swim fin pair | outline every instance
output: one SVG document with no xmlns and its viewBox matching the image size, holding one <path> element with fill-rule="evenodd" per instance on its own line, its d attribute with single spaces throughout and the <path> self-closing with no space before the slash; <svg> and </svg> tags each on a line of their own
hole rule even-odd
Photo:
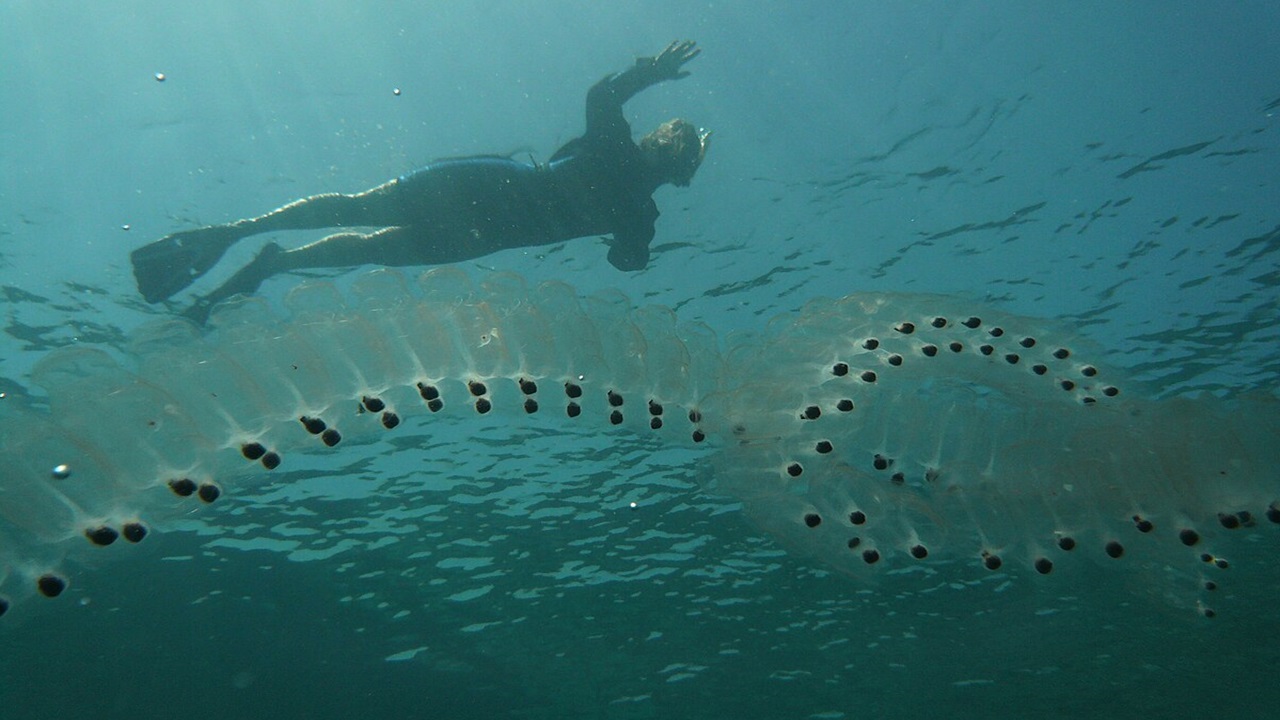
<svg viewBox="0 0 1280 720">
<path fill-rule="evenodd" d="M 177 232 L 134 250 L 130 256 L 139 292 L 148 303 L 157 303 L 167 299 L 184 289 L 214 266 L 230 246 L 244 236 L 240 229 L 230 225 L 216 225 Z"/>
</svg>

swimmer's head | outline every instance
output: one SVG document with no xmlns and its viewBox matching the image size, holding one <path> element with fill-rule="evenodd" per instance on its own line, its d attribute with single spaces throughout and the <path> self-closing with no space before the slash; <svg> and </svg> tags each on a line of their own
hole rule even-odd
<svg viewBox="0 0 1280 720">
<path fill-rule="evenodd" d="M 683 119 L 673 119 L 661 125 L 655 130 L 642 138 L 639 144 L 646 162 L 656 169 L 663 180 L 679 186 L 688 186 L 705 156 L 711 133 L 700 129 Z"/>
</svg>

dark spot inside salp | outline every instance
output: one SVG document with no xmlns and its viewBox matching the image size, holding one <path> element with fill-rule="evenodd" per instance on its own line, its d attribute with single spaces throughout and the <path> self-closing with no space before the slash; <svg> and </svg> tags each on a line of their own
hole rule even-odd
<svg viewBox="0 0 1280 720">
<path fill-rule="evenodd" d="M 478 414 L 487 414 L 492 408 L 492 402 L 486 398 L 481 397 L 476 400 L 475 405 L 475 409 Z"/>
<path fill-rule="evenodd" d="M 873 467 L 877 470 L 885 470 L 889 468 L 893 461 L 891 459 L 879 454 L 876 454 L 873 459 Z"/>
<path fill-rule="evenodd" d="M 663 425 L 663 420 L 659 417 L 652 417 L 650 421 L 650 427 L 652 430 L 656 430 L 660 429 Z"/>
<path fill-rule="evenodd" d="M 168 486 L 173 493 L 181 497 L 188 497 L 192 495 L 196 492 L 198 486 L 194 481 L 188 478 L 183 478 L 168 481 Z"/>
<path fill-rule="evenodd" d="M 340 432 L 335 429 L 327 429 L 319 435 L 321 440 L 327 447 L 334 447 L 342 440 Z"/>
<path fill-rule="evenodd" d="M 420 382 L 416 385 L 422 399 L 429 402 L 440 398 L 440 394 L 437 387 Z"/>
<path fill-rule="evenodd" d="M 298 419 L 304 427 L 310 434 L 317 435 L 323 433 L 327 427 L 326 423 L 322 419 L 311 417 L 303 416 Z"/>
<path fill-rule="evenodd" d="M 1265 514 L 1269 521 L 1276 524 L 1280 524 L 1280 508 L 1274 504 L 1269 506 Z"/>
<path fill-rule="evenodd" d="M 877 379 L 877 374 L 873 371 L 864 371 L 860 376 L 861 380 L 867 383 L 874 383 Z M 892 357 L 891 360 L 892 363 Z"/>
<path fill-rule="evenodd" d="M 392 429 L 396 427 L 400 424 L 400 419 L 396 413 L 391 411 L 387 411 L 382 414 L 381 419 L 381 423 L 385 429 Z"/>
<path fill-rule="evenodd" d="M 1246 510 L 1237 512 L 1236 515 L 1240 522 L 1242 527 L 1252 527 L 1255 525 L 1252 513 Z"/>
<path fill-rule="evenodd" d="M 241 447 L 242 456 L 251 461 L 257 461 L 266 454 L 267 450 L 265 446 L 257 442 L 243 444 Z"/>
<path fill-rule="evenodd" d="M 1229 563 L 1226 559 L 1222 558 L 1214 558 L 1213 563 L 1217 568 L 1221 569 L 1225 569 L 1229 568 Z"/>
<path fill-rule="evenodd" d="M 849 518 L 850 523 L 856 526 L 866 524 L 867 518 L 864 512 L 859 510 L 855 510 L 850 513 Z"/>
<path fill-rule="evenodd" d="M 664 415 L 664 408 L 662 404 L 654 400 L 650 400 L 648 403 L 648 410 L 650 415 L 655 417 Z"/>
<path fill-rule="evenodd" d="M 939 329 L 945 328 L 948 323 L 947 319 L 943 317 L 935 317 L 930 321 L 930 325 L 934 328 Z"/>
<path fill-rule="evenodd" d="M 147 527 L 142 522 L 134 521 L 125 524 L 122 529 L 122 535 L 126 541 L 136 544 L 141 542 L 147 535 L 149 531 Z"/>
<path fill-rule="evenodd" d="M 1124 552 L 1124 548 L 1122 544 L 1113 540 L 1106 543 L 1104 550 L 1107 555 L 1112 558 L 1119 558 L 1123 556 Z"/>
<path fill-rule="evenodd" d="M 1116 397 L 1119 393 L 1119 389 L 1113 386 L 1109 386 L 1102 389 L 1103 394 L 1108 397 Z"/>
<path fill-rule="evenodd" d="M 1036 364 L 1031 367 L 1033 373 L 1037 375 L 1042 376 L 1046 374 L 1048 370 L 1047 366 L 1040 364 Z"/>
<path fill-rule="evenodd" d="M 992 337 L 998 338 L 1003 336 L 1004 332 L 1003 328 L 997 326 L 990 329 L 988 334 Z"/>
<path fill-rule="evenodd" d="M 915 329 L 915 325 L 910 322 L 903 322 L 897 325 L 893 328 L 899 333 L 908 335 L 914 333 Z"/>
<path fill-rule="evenodd" d="M 532 395 L 536 393 L 538 388 L 535 381 L 525 378 L 519 378 L 518 383 L 519 387 L 523 395 Z"/>
<path fill-rule="evenodd" d="M 856 549 L 861 543 L 860 537 L 855 536 L 850 538 L 847 542 L 847 547 L 850 549 Z"/>
<path fill-rule="evenodd" d="M 876 350 L 880 345 L 880 341 L 876 338 L 868 338 L 862 343 L 862 347 L 867 350 Z"/>
<path fill-rule="evenodd" d="M 1097 402 L 1096 398 L 1090 396 L 1086 396 L 1081 399 L 1081 403 L 1085 405 L 1089 405 L 1093 404 Z"/>
<path fill-rule="evenodd" d="M 791 463 L 786 468 L 786 473 L 792 477 L 799 477 L 803 472 L 803 467 L 798 463 Z"/>
<path fill-rule="evenodd" d="M 1024 337 L 1019 341 L 1019 345 L 1024 348 L 1029 349 L 1035 346 L 1037 341 L 1032 337 Z"/>
<path fill-rule="evenodd" d="M 927 357 L 935 357 L 938 353 L 938 347 L 930 344 L 921 347 L 921 353 Z"/>
<path fill-rule="evenodd" d="M 1238 529 L 1241 525 L 1240 519 L 1235 514 L 1219 513 L 1218 516 L 1219 521 L 1222 526 L 1227 529 Z"/>
<path fill-rule="evenodd" d="M 817 419 L 821 414 L 820 408 L 816 405 L 810 405 L 803 410 L 801 414 L 801 419 L 812 420 Z"/>
<path fill-rule="evenodd" d="M 86 529 L 84 533 L 86 537 L 92 544 L 105 547 L 114 543 L 119 538 L 119 533 L 114 529 L 104 525 Z"/>
<path fill-rule="evenodd" d="M 568 417 L 573 418 L 580 416 L 581 412 L 581 406 L 575 402 L 569 402 L 566 407 L 566 413 Z"/>
<path fill-rule="evenodd" d="M 919 543 L 911 547 L 909 551 L 912 557 L 916 559 L 923 559 L 927 557 L 929 553 L 927 548 Z"/>
<path fill-rule="evenodd" d="M 895 484 L 901 485 L 905 483 L 905 474 L 902 472 L 896 472 L 891 475 L 890 480 Z"/>
<path fill-rule="evenodd" d="M 444 404 L 442 400 L 438 398 L 427 401 L 427 406 L 430 411 L 434 413 L 438 412 L 442 410 L 444 406 Z"/>
<path fill-rule="evenodd" d="M 962 352 L 964 347 L 962 343 L 958 342 L 951 342 L 948 346 L 949 350 L 954 353 L 958 353 Z"/>
<path fill-rule="evenodd" d="M 487 394 L 487 387 L 485 383 L 473 380 L 468 382 L 468 390 L 473 397 L 480 397 Z"/>
<path fill-rule="evenodd" d="M 851 399 L 840 399 L 836 405 L 837 409 L 842 412 L 849 412 L 853 410 L 854 404 Z M 1280 510 L 1275 511 L 1280 515 Z M 1280 523 L 1280 520 L 1275 521 Z"/>
<path fill-rule="evenodd" d="M 363 396 L 361 399 L 361 403 L 365 410 L 375 413 L 380 412 L 385 408 L 385 404 L 380 398 L 369 396 Z"/>
<path fill-rule="evenodd" d="M 832 367 L 831 371 L 833 376 L 842 377 L 848 375 L 850 369 L 847 363 L 841 362 L 837 362 Z"/>
<path fill-rule="evenodd" d="M 8 610 L 10 606 L 10 601 L 4 597 L 0 597 L 0 617 L 2 617 Z"/>
<path fill-rule="evenodd" d="M 281 456 L 273 451 L 265 454 L 261 459 L 261 464 L 268 470 L 273 470 L 281 464 L 282 460 Z"/>
<path fill-rule="evenodd" d="M 1200 556 L 1200 560 L 1205 563 L 1213 563 L 1214 560 L 1214 556 L 1208 553 L 1202 553 Z"/>
<path fill-rule="evenodd" d="M 874 549 L 868 549 L 862 552 L 862 557 L 865 563 L 869 564 L 874 564 L 880 560 L 880 553 Z"/>
<path fill-rule="evenodd" d="M 38 578 L 36 582 L 39 593 L 45 597 L 50 598 L 55 598 L 62 594 L 67 586 L 66 580 L 52 573 L 46 573 Z"/>
<path fill-rule="evenodd" d="M 702 430 L 694 430 L 691 436 L 692 440 L 696 443 L 700 443 L 704 441 L 706 437 Z"/>
<path fill-rule="evenodd" d="M 1179 540 L 1186 546 L 1190 547 L 1195 545 L 1199 542 L 1200 538 L 1199 534 L 1195 530 L 1189 529 L 1183 529 L 1178 533 Z"/>
<path fill-rule="evenodd" d="M 1208 591 L 1213 591 L 1217 589 L 1217 584 L 1212 581 L 1205 581 L 1203 584 L 1204 589 Z"/>
<path fill-rule="evenodd" d="M 688 418 L 691 423 L 696 423 L 701 422 L 702 418 L 702 413 L 698 410 L 694 409 L 689 411 Z"/>
<path fill-rule="evenodd" d="M 1059 383 L 1061 388 L 1066 391 L 1073 391 L 1077 385 L 1073 381 L 1069 380 L 1063 380 Z"/>
<path fill-rule="evenodd" d="M 1202 608 L 1201 612 L 1203 616 L 1209 619 L 1212 619 L 1216 617 L 1216 612 L 1211 608 L 1206 607 Z"/>
<path fill-rule="evenodd" d="M 609 421 L 612 425 L 619 425 L 624 421 L 624 417 L 621 411 L 614 410 L 610 412 Z"/>
<path fill-rule="evenodd" d="M 980 326 L 982 322 L 980 318 L 975 316 L 972 316 L 961 322 L 961 324 L 970 329 L 975 329 Z"/>
<path fill-rule="evenodd" d="M 1020 356 L 1015 353 L 1009 353 L 1004 356 L 1005 361 L 1010 365 L 1017 364 L 1020 360 Z"/>
<path fill-rule="evenodd" d="M 537 412 L 539 406 L 537 401 L 531 398 L 527 398 L 523 404 L 524 411 L 528 414 L 533 414 Z"/>
<path fill-rule="evenodd" d="M 624 403 L 624 399 L 622 395 L 610 389 L 607 393 L 607 398 L 608 404 L 612 407 L 621 407 Z"/>
<path fill-rule="evenodd" d="M 980 353 L 985 356 L 989 356 L 993 354 L 995 349 L 992 345 L 984 344 L 978 347 Z"/>
<path fill-rule="evenodd" d="M 1034 560 L 1034 568 L 1039 574 L 1046 575 L 1052 571 L 1053 567 L 1053 563 L 1048 558 L 1041 557 Z"/>
<path fill-rule="evenodd" d="M 816 513 L 808 513 L 804 516 L 803 520 L 806 526 L 810 528 L 817 528 L 822 522 L 820 515 Z"/>
<path fill-rule="evenodd" d="M 897 354 L 893 354 L 887 357 L 888 364 L 894 367 L 900 367 L 903 363 L 903 357 Z M 874 372 L 870 374 L 874 376 Z M 871 382 L 875 380 L 871 380 L 867 382 Z"/>
<path fill-rule="evenodd" d="M 1070 536 L 1061 536 L 1057 542 L 1057 546 L 1064 551 L 1072 551 L 1077 545 L 1076 540 Z"/>
<path fill-rule="evenodd" d="M 1138 515 L 1134 515 L 1132 519 L 1137 530 L 1142 533 L 1149 533 L 1155 528 L 1152 522 Z"/>
<path fill-rule="evenodd" d="M 1081 375 L 1088 377 L 1095 377 L 1098 373 L 1097 369 L 1092 366 L 1085 366 L 1080 369 Z"/>
<path fill-rule="evenodd" d="M 1058 348 L 1053 351 L 1052 354 L 1053 357 L 1060 360 L 1068 358 L 1070 355 L 1070 351 L 1065 348 Z"/>
<path fill-rule="evenodd" d="M 199 499 L 208 504 L 212 503 L 220 497 L 221 491 L 217 485 L 210 483 L 204 483 L 199 486 L 197 493 Z"/>
<path fill-rule="evenodd" d="M 829 453 L 833 450 L 833 446 L 831 442 L 826 440 L 819 440 L 815 446 L 815 451 L 820 454 L 825 454 Z"/>
<path fill-rule="evenodd" d="M 999 569 L 1002 565 L 1002 561 L 1000 557 L 988 551 L 983 551 L 982 556 L 983 565 L 987 569 L 993 571 Z"/>
<path fill-rule="evenodd" d="M 572 382 L 565 382 L 565 395 L 571 399 L 578 399 L 583 395 L 583 391 L 580 385 Z"/>
</svg>

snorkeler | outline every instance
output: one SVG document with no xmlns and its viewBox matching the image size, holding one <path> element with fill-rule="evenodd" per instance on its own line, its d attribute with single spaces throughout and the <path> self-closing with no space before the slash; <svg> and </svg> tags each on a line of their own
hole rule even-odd
<svg viewBox="0 0 1280 720">
<path fill-rule="evenodd" d="M 586 94 L 586 132 L 557 150 L 546 164 L 528 164 L 505 157 L 485 156 L 440 161 L 356 195 L 328 193 L 300 199 L 262 216 L 225 224 L 180 231 L 133 251 L 130 257 L 140 293 L 149 304 L 165 301 L 208 271 L 232 244 L 248 236 L 275 231 L 327 228 L 381 228 L 369 233 L 341 232 L 289 251 L 271 242 L 245 267 L 182 314 L 203 323 L 214 304 L 233 295 L 253 293 L 267 279 L 284 271 L 377 264 L 387 266 L 429 265 L 463 261 L 511 248 L 543 245 L 585 236 L 610 234 L 608 261 L 621 271 L 644 269 L 659 212 L 651 194 L 666 183 L 687 187 L 705 155 L 710 134 L 679 118 L 666 122 L 636 143 L 621 109 L 626 101 L 645 88 L 690 74 L 681 67 L 701 53 L 693 41 L 671 43 L 655 58 L 638 58 L 632 68 L 599 81 Z"/>
</svg>

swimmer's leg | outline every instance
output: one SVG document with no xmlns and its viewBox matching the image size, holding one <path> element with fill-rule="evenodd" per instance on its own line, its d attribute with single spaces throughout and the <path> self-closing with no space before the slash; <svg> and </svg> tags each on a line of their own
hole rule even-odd
<svg viewBox="0 0 1280 720">
<path fill-rule="evenodd" d="M 236 295 L 254 293 L 264 281 L 279 273 L 296 270 L 348 267 L 370 264 L 393 266 L 428 264 L 432 261 L 424 250 L 421 235 L 412 227 L 391 227 L 370 234 L 354 233 L 339 233 L 295 250 L 284 251 L 276 243 L 270 243 L 247 265 L 216 289 L 200 298 L 181 314 L 202 325 L 215 304 Z"/>
<path fill-rule="evenodd" d="M 303 198 L 261 216 L 225 224 L 179 231 L 132 252 L 131 259 L 139 291 L 147 302 L 154 303 L 167 299 L 188 286 L 212 267 L 232 244 L 248 236 L 268 232 L 336 227 L 373 227 L 397 225 L 405 222 L 403 204 L 397 196 L 398 181 L 392 181 L 355 195 L 331 193 Z"/>
</svg>

